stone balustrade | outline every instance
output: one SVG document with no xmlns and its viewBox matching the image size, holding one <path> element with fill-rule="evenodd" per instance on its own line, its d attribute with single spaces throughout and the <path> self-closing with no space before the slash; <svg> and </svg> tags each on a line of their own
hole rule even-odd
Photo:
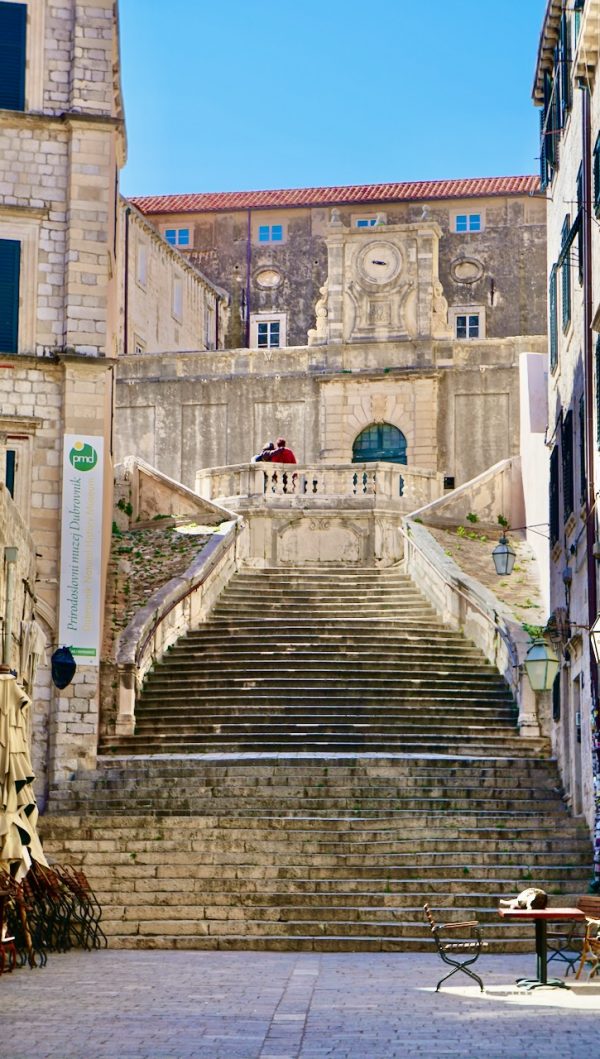
<svg viewBox="0 0 600 1059">
<path fill-rule="evenodd" d="M 399 511 L 411 511 L 441 496 L 443 492 L 443 477 L 435 472 L 387 462 L 299 465 L 262 462 L 204 469 L 196 474 L 196 491 L 199 496 L 214 502 L 234 504 L 236 499 L 253 500 L 259 505 L 288 498 L 308 505 L 334 499 L 344 502 L 364 500 L 366 506 L 393 506 Z"/>
</svg>

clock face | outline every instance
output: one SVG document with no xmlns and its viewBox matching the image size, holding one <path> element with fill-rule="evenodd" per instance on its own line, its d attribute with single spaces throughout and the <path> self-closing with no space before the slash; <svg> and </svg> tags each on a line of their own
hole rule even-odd
<svg viewBox="0 0 600 1059">
<path fill-rule="evenodd" d="M 382 284 L 388 283 L 397 277 L 402 267 L 402 261 L 398 248 L 390 243 L 382 240 L 370 242 L 360 253 L 358 259 L 358 270 L 362 277 L 366 279 L 371 283 Z"/>
</svg>

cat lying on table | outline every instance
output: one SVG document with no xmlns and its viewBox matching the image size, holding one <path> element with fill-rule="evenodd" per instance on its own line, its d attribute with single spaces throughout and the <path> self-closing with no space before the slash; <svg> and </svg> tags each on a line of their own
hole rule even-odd
<svg viewBox="0 0 600 1059">
<path fill-rule="evenodd" d="M 530 887 L 524 890 L 513 899 L 502 899 L 498 902 L 500 907 L 511 910 L 523 910 L 542 909 L 546 908 L 548 901 L 548 894 L 540 888 Z"/>
</svg>

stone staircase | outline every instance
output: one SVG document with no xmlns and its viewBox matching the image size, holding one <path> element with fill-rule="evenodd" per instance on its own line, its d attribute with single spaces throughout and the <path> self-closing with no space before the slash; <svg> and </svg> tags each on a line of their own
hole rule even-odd
<svg viewBox="0 0 600 1059">
<path fill-rule="evenodd" d="M 500 740 L 505 751 L 540 753 L 541 741 L 522 742 L 515 728 L 516 709 L 503 679 L 460 634 L 444 627 L 408 577 L 394 571 L 301 569 L 297 570 L 247 571 L 232 578 L 206 626 L 181 640 L 153 671 L 136 706 L 136 734 L 126 738 L 105 740 L 100 750 L 124 753 L 338 751 L 476 753 L 496 752 Z"/>
<path fill-rule="evenodd" d="M 589 832 L 568 816 L 560 795 L 556 769 L 542 740 L 522 740 L 515 729 L 515 707 L 503 681 L 468 641 L 442 626 L 410 581 L 395 571 L 303 569 L 241 572 L 230 583 L 206 626 L 177 644 L 148 680 L 139 704 L 134 736 L 105 742 L 97 770 L 56 788 L 40 825 L 48 854 L 83 865 L 105 908 L 104 926 L 112 944 L 132 947 L 243 948 L 310 950 L 412 950 L 431 947 L 421 908 L 425 900 L 449 918 L 466 919 L 477 913 L 493 951 L 530 951 L 534 947 L 532 925 L 501 922 L 496 915 L 497 900 L 534 883 L 546 889 L 559 904 L 586 890 L 591 857 Z"/>
</svg>

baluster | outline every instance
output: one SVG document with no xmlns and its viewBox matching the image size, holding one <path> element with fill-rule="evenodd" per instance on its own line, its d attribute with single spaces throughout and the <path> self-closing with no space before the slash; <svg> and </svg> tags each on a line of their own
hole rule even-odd
<svg viewBox="0 0 600 1059">
<path fill-rule="evenodd" d="M 271 490 L 272 494 L 277 492 L 277 488 L 278 478 L 277 472 L 273 472 L 271 479 Z"/>
<path fill-rule="evenodd" d="M 282 474 L 282 490 L 284 494 L 287 494 L 288 477 L 287 472 L 284 471 Z"/>
<path fill-rule="evenodd" d="M 292 474 L 291 483 L 291 492 L 295 494 L 297 486 L 298 480 L 298 474 L 299 473 L 295 472 Z"/>
<path fill-rule="evenodd" d="M 357 494 L 358 484 L 358 474 L 355 472 L 352 479 L 353 485 L 353 494 L 355 495 Z"/>
<path fill-rule="evenodd" d="M 315 495 L 318 491 L 318 479 L 314 478 L 312 481 L 312 491 Z"/>
<path fill-rule="evenodd" d="M 268 473 L 263 471 L 263 493 L 266 494 L 268 489 Z"/>
<path fill-rule="evenodd" d="M 362 475 L 362 490 L 363 494 L 367 494 L 367 490 L 368 476 L 366 470 Z"/>
<path fill-rule="evenodd" d="M 308 490 L 308 480 L 305 475 L 303 478 L 303 494 L 306 494 Z"/>
<path fill-rule="evenodd" d="M 402 475 L 399 475 L 399 496 L 402 497 L 404 496 L 404 486 L 405 484 L 404 479 Z"/>
<path fill-rule="evenodd" d="M 374 472 L 372 476 L 372 483 L 373 481 L 372 487 L 372 491 L 373 495 L 376 495 L 377 491 L 376 482 L 376 472 Z"/>
</svg>

